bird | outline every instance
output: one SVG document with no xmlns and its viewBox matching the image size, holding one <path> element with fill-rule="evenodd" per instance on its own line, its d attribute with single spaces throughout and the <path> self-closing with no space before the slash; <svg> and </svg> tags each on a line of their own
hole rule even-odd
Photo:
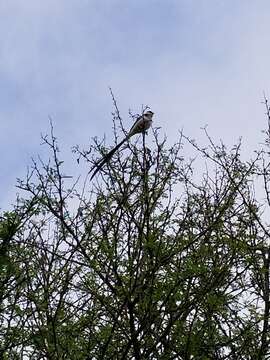
<svg viewBox="0 0 270 360">
<path fill-rule="evenodd" d="M 135 122 L 123 140 L 118 143 L 115 147 L 95 164 L 90 171 L 90 174 L 94 169 L 94 171 L 91 176 L 90 180 L 94 179 L 93 178 L 99 171 L 112 157 L 117 150 L 130 138 L 135 134 L 144 133 L 149 129 L 152 124 L 152 120 L 154 113 L 150 110 L 148 110 L 137 118 Z"/>
</svg>

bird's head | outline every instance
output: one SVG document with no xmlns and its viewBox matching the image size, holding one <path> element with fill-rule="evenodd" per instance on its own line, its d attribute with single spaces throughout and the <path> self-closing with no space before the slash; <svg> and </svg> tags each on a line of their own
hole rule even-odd
<svg viewBox="0 0 270 360">
<path fill-rule="evenodd" d="M 154 113 L 150 110 L 149 110 L 145 112 L 144 115 L 145 116 L 151 119 L 153 117 Z"/>
</svg>

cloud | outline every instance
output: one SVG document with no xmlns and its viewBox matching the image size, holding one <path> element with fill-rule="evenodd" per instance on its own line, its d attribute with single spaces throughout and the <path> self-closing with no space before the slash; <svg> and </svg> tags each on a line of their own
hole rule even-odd
<svg viewBox="0 0 270 360">
<path fill-rule="evenodd" d="M 201 137 L 200 127 L 208 123 L 210 133 L 217 138 L 233 144 L 241 134 L 246 140 L 246 148 L 249 153 L 261 138 L 260 130 L 265 126 L 264 109 L 261 103 L 263 91 L 269 92 L 269 68 L 270 53 L 266 37 L 268 32 L 270 4 L 266 1 L 254 2 L 175 0 L 168 2 L 157 0 L 129 2 L 123 0 L 99 1 L 66 1 L 62 0 L 30 1 L 11 0 L 0 4 L 0 152 L 5 155 L 1 165 L 1 188 L 9 189 L 0 204 L 6 204 L 11 200 L 15 178 L 23 175 L 31 156 L 41 152 L 39 135 L 49 130 L 48 114 L 53 118 L 56 132 L 64 148 L 67 163 L 71 166 L 73 160 L 67 155 L 71 146 L 77 143 L 87 144 L 92 136 L 107 134 L 110 140 L 112 104 L 107 86 L 112 86 L 128 128 L 131 124 L 127 116 L 129 108 L 138 113 L 142 104 L 150 105 L 155 113 L 155 124 L 162 127 L 171 141 L 176 140 L 176 129 L 184 128 L 192 137 Z"/>
</svg>

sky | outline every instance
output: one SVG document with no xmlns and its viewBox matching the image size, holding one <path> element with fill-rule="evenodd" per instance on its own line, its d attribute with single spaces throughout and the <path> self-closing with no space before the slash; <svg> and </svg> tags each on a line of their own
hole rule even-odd
<svg viewBox="0 0 270 360">
<path fill-rule="evenodd" d="M 0 146 L 1 154 L 0 181 L 1 188 L 0 209 L 5 210 L 14 201 L 16 193 L 16 178 L 24 178 L 32 157 L 46 156 L 46 149 L 41 144 L 40 134 L 49 133 L 49 116 L 53 119 L 55 133 L 61 146 L 63 159 L 70 168 L 74 167 L 76 162 L 70 150 L 76 143 L 86 148 L 94 136 L 110 138 L 112 126 L 111 115 L 113 106 L 108 87 L 112 88 L 127 129 L 132 125 L 128 113 L 129 109 L 136 113 L 140 112 L 142 105 L 149 105 L 155 114 L 154 122 L 168 138 L 170 142 L 177 142 L 180 128 L 189 136 L 204 141 L 201 128 L 207 125 L 212 137 L 231 145 L 242 136 L 245 153 L 249 156 L 263 138 L 261 131 L 266 127 L 265 109 L 262 103 L 264 93 L 270 97 L 270 49 L 269 44 L 270 22 L 270 0 L 78 0 L 0 0 Z"/>
</svg>

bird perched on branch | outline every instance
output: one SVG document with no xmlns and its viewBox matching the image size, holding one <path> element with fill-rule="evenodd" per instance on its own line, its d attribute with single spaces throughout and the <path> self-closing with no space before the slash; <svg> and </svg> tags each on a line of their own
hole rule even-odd
<svg viewBox="0 0 270 360">
<path fill-rule="evenodd" d="M 145 113 L 138 117 L 128 133 L 124 139 L 119 143 L 108 153 L 102 158 L 98 161 L 90 171 L 91 173 L 94 169 L 94 171 L 90 179 L 92 180 L 92 179 L 97 173 L 111 158 L 118 149 L 130 138 L 134 135 L 140 133 L 145 133 L 150 127 L 152 123 L 152 118 L 154 114 L 152 111 L 149 110 L 145 112 Z"/>
</svg>

